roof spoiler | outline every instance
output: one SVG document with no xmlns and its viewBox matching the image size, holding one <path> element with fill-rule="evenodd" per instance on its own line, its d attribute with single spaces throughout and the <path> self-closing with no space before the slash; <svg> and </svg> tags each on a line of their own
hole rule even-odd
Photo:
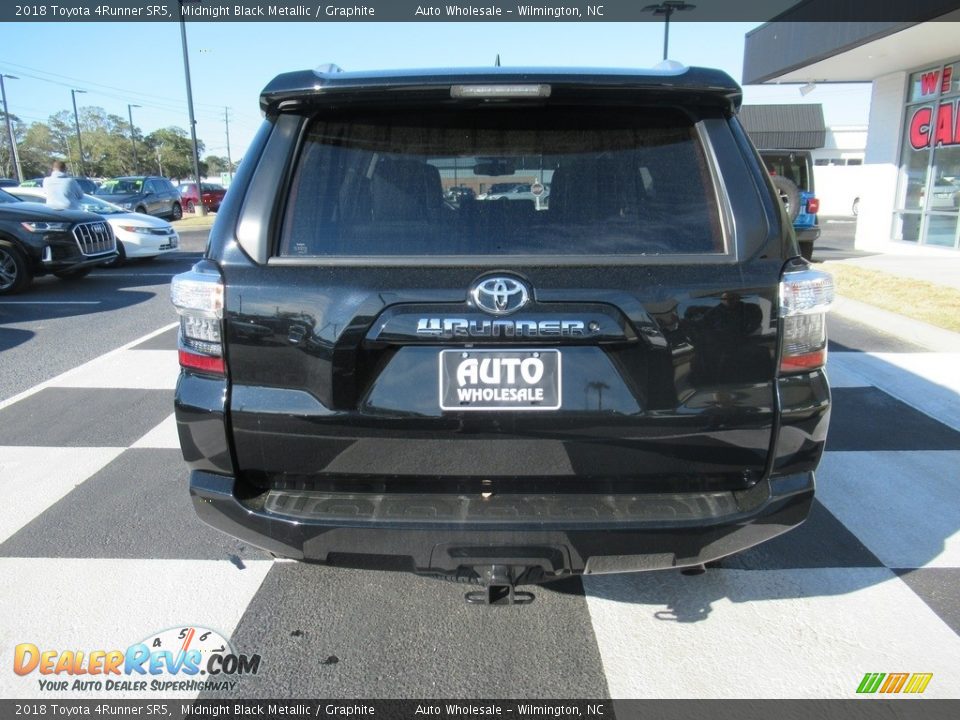
<svg viewBox="0 0 960 720">
<path fill-rule="evenodd" d="M 726 72 L 714 69 L 684 66 L 674 61 L 665 61 L 650 69 L 592 69 L 491 67 L 466 69 L 450 68 L 431 70 L 400 70 L 357 72 L 346 72 L 334 64 L 322 65 L 315 69 L 284 73 L 274 78 L 263 90 L 260 97 L 260 109 L 268 115 L 305 106 L 330 102 L 345 103 L 388 93 L 393 97 L 406 92 L 429 98 L 450 97 L 450 88 L 455 85 L 484 84 L 543 84 L 558 88 L 644 92 L 652 92 L 699 104 L 720 105 L 732 113 L 738 112 L 742 102 L 742 89 Z"/>
</svg>

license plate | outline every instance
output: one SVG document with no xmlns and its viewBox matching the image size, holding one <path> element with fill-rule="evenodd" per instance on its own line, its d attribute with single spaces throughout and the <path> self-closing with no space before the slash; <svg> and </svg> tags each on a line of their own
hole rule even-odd
<svg viewBox="0 0 960 720">
<path fill-rule="evenodd" d="M 561 407 L 561 356 L 559 350 L 442 350 L 439 356 L 439 403 L 442 410 L 470 411 L 479 410 L 555 410 Z"/>
</svg>

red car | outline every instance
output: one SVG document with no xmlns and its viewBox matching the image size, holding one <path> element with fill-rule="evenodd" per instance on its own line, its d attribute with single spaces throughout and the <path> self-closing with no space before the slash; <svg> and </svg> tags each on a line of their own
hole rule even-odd
<svg viewBox="0 0 960 720">
<path fill-rule="evenodd" d="M 220 185 L 205 183 L 201 183 L 203 204 L 210 211 L 217 211 L 219 208 L 226 193 L 226 189 Z M 180 184 L 178 187 L 183 203 L 185 211 L 189 213 L 195 212 L 195 207 L 198 203 L 198 198 L 196 188 L 196 183 L 189 182 Z"/>
</svg>

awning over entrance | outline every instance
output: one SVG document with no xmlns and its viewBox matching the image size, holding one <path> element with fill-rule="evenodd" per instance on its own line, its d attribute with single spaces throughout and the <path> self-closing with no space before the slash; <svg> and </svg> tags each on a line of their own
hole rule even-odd
<svg viewBox="0 0 960 720">
<path fill-rule="evenodd" d="M 744 105 L 739 114 L 740 120 L 757 149 L 816 149 L 824 146 L 826 129 L 821 104 L 777 104 L 773 105 Z"/>
</svg>

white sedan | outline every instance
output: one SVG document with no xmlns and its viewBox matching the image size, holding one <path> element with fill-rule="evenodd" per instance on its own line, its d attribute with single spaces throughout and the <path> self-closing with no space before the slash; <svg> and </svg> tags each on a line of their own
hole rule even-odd
<svg viewBox="0 0 960 720">
<path fill-rule="evenodd" d="M 116 238 L 119 256 L 113 265 L 120 265 L 125 259 L 152 258 L 170 252 L 176 251 L 179 247 L 179 235 L 170 223 L 160 218 L 139 213 L 130 212 L 112 203 L 91 195 L 84 195 L 81 205 L 83 210 L 103 216 L 110 224 Z M 16 187 L 7 189 L 10 193 L 23 200 L 31 202 L 46 202 L 46 196 L 42 188 L 34 187 Z"/>
</svg>

